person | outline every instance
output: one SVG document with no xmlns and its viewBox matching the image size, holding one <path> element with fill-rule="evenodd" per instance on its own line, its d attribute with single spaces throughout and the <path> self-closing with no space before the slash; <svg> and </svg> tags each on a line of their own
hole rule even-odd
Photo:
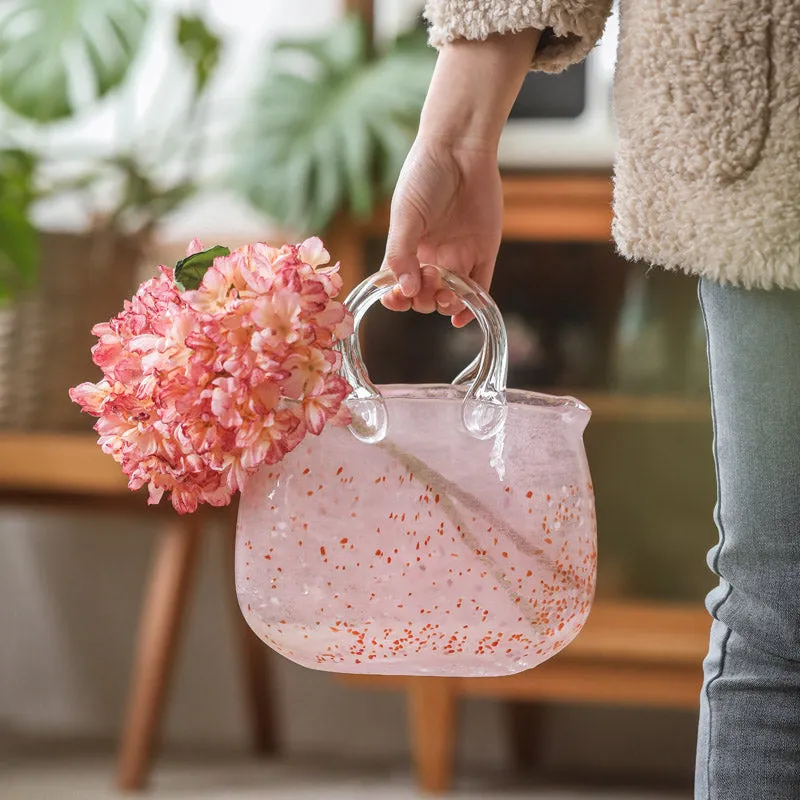
<svg viewBox="0 0 800 800">
<path fill-rule="evenodd" d="M 614 102 L 620 140 L 615 168 L 614 237 L 622 255 L 700 277 L 699 295 L 707 332 L 718 492 L 715 516 L 720 536 L 708 559 L 720 582 L 706 600 L 713 621 L 702 689 L 695 786 L 696 800 L 797 800 L 800 796 L 800 291 L 800 2 L 796 0 L 622 0 Z M 426 9 L 431 43 L 440 50 L 416 137 L 393 196 L 385 264 L 397 276 L 398 285 L 383 301 L 390 310 L 449 314 L 455 327 L 467 324 L 471 315 L 422 263 L 434 263 L 490 286 L 501 236 L 502 197 L 497 155 L 498 140 L 527 69 L 556 72 L 583 58 L 601 37 L 611 0 L 429 0 Z"/>
</svg>

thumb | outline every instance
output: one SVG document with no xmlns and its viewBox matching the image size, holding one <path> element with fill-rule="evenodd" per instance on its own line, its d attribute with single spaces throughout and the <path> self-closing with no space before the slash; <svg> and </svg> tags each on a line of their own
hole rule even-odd
<svg viewBox="0 0 800 800">
<path fill-rule="evenodd" d="M 417 254 L 419 243 L 423 233 L 423 222 L 421 216 L 414 210 L 403 210 L 398 212 L 392 212 L 384 262 L 384 267 L 392 271 L 398 281 L 402 292 L 405 297 L 413 297 L 421 290 L 421 273 L 419 260 Z"/>
</svg>

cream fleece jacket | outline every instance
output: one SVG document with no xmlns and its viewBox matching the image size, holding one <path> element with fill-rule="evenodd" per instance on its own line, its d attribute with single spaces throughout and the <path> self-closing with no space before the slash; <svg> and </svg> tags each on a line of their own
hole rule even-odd
<svg viewBox="0 0 800 800">
<path fill-rule="evenodd" d="M 624 256 L 742 286 L 800 288 L 800 0 L 621 0 L 619 53 L 615 89 L 615 108 L 619 132 L 619 147 L 615 170 L 615 240 Z M 457 38 L 482 39 L 489 35 L 535 28 L 545 31 L 533 61 L 532 68 L 556 72 L 585 57 L 602 34 L 610 0 L 429 0 L 426 10 L 432 44 L 438 47 Z"/>
</svg>

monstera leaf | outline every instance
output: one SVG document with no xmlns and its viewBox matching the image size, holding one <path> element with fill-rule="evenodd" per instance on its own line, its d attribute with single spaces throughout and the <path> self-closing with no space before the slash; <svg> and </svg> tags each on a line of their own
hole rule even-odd
<svg viewBox="0 0 800 800">
<path fill-rule="evenodd" d="M 74 114 L 80 96 L 103 97 L 125 78 L 140 44 L 147 17 L 147 0 L 4 0 L 0 5 L 0 101 L 19 115 L 41 122 L 49 122 Z"/>
<path fill-rule="evenodd" d="M 279 222 L 304 232 L 321 230 L 345 204 L 358 216 L 369 215 L 377 198 L 391 192 L 416 132 L 419 117 L 436 56 L 417 32 L 397 40 L 387 51 L 370 58 L 365 28 L 358 18 L 346 17 L 322 38 L 307 41 L 282 43 L 275 50 L 240 147 L 237 182 L 254 205 Z"/>
<path fill-rule="evenodd" d="M 181 50 L 190 62 L 193 68 L 197 93 L 202 92 L 206 87 L 218 64 L 222 43 L 218 36 L 209 29 L 202 18 L 195 15 L 180 15 L 178 20 L 177 41 Z"/>
</svg>

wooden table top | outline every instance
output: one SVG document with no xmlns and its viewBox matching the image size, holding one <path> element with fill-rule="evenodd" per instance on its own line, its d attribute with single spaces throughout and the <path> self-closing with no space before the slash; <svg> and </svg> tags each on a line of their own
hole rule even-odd
<svg viewBox="0 0 800 800">
<path fill-rule="evenodd" d="M 96 434 L 20 433 L 3 431 L 0 435 L 0 491 L 6 492 L 123 497 L 131 496 L 127 486 L 127 479 L 116 462 L 99 449 Z"/>
</svg>

